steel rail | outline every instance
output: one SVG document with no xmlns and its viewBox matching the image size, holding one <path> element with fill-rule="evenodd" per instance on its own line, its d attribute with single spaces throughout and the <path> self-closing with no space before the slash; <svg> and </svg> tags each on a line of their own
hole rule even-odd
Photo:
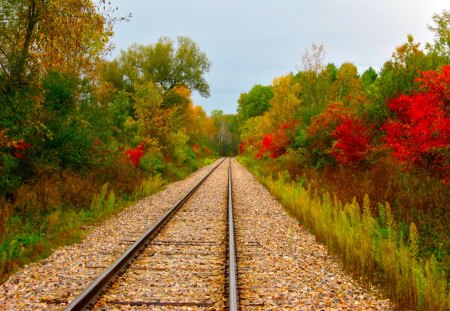
<svg viewBox="0 0 450 311">
<path fill-rule="evenodd" d="M 231 157 L 229 161 L 228 174 L 228 266 L 228 280 L 229 302 L 229 311 L 237 311 L 239 308 L 239 303 L 237 285 L 237 271 L 235 242 L 234 227 L 233 203 L 232 190 L 232 178 L 231 161 Z"/>
<path fill-rule="evenodd" d="M 222 164 L 225 159 L 224 158 L 199 182 L 186 193 L 185 196 L 173 205 L 172 208 L 161 217 L 156 224 L 149 228 L 144 235 L 140 238 L 132 245 L 108 268 L 103 272 L 82 292 L 66 307 L 65 311 L 80 310 L 85 310 L 90 308 L 95 302 L 97 298 L 105 289 L 109 285 L 117 278 L 118 274 L 125 270 L 130 265 L 132 260 L 147 246 L 170 219 L 186 202 L 212 173 Z"/>
</svg>

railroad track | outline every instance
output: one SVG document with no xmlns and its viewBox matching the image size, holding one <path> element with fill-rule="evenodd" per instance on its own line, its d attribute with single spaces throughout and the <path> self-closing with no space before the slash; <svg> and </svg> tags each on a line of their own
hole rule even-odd
<svg viewBox="0 0 450 311">
<path fill-rule="evenodd" d="M 176 309 L 181 308 L 238 310 L 237 275 L 233 213 L 231 162 L 224 159 L 216 166 L 163 216 L 155 225 L 148 229 L 146 233 L 129 247 L 127 251 L 90 284 L 84 291 L 67 306 L 66 310 L 76 310 L 97 309 L 102 310 L 139 308 L 148 309 Z M 216 175 L 216 184 L 212 179 L 208 179 L 212 174 Z"/>
</svg>

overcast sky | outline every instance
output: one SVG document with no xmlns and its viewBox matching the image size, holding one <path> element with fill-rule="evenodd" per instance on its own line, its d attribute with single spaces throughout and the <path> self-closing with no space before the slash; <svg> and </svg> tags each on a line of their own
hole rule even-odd
<svg viewBox="0 0 450 311">
<path fill-rule="evenodd" d="M 371 66 L 378 70 L 390 57 L 396 46 L 405 43 L 407 34 L 412 34 L 417 42 L 425 43 L 433 41 L 433 34 L 427 30 L 427 25 L 432 24 L 432 15 L 450 9 L 449 0 L 222 0 L 112 0 L 112 5 L 119 7 L 119 15 L 133 14 L 131 20 L 116 25 L 113 40 L 116 48 L 111 57 L 119 55 L 119 50 L 128 48 L 132 43 L 153 44 L 163 35 L 174 39 L 179 35 L 191 37 L 207 55 L 213 64 L 206 77 L 211 89 L 211 96 L 205 99 L 194 93 L 194 104 L 203 106 L 208 113 L 215 109 L 220 109 L 227 113 L 235 113 L 240 93 L 247 92 L 256 84 L 269 85 L 275 77 L 297 71 L 300 66 L 301 55 L 314 42 L 325 46 L 325 63 L 333 62 L 338 66 L 344 62 L 350 61 L 356 65 L 361 72 Z"/>
</svg>

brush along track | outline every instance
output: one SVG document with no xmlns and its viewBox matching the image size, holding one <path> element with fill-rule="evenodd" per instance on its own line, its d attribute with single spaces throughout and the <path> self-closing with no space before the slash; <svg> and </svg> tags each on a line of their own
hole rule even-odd
<svg viewBox="0 0 450 311">
<path fill-rule="evenodd" d="M 117 309 L 178 309 L 182 308 L 209 309 L 224 309 L 226 304 L 225 290 L 227 254 L 227 222 L 227 169 L 228 165 L 222 164 L 217 169 L 192 196 L 185 204 L 157 234 L 151 238 L 150 242 L 129 265 L 128 269 L 120 273 L 116 280 L 100 297 L 95 304 L 94 309 L 108 310 Z M 72 303 L 67 309 L 75 310 L 80 307 Z"/>
<path fill-rule="evenodd" d="M 316 243 L 315 238 L 305 230 L 292 218 L 287 215 L 281 206 L 259 182 L 243 167 L 238 163 L 233 163 L 233 170 L 234 211 L 235 215 L 236 237 L 236 249 L 238 256 L 238 285 L 241 310 L 390 310 L 389 301 L 380 299 L 364 290 L 357 282 L 343 272 L 336 260 L 329 255 L 321 244 Z"/>
</svg>

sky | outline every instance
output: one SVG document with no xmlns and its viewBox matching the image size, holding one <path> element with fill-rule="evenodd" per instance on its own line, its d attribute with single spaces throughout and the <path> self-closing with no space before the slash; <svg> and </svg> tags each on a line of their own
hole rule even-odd
<svg viewBox="0 0 450 311">
<path fill-rule="evenodd" d="M 432 15 L 450 9 L 449 0 L 230 0 L 111 0 L 111 4 L 118 7 L 117 15 L 124 16 L 131 12 L 132 17 L 129 21 L 116 24 L 112 41 L 116 48 L 109 57 L 114 58 L 133 43 L 144 44 L 155 44 L 160 37 L 165 36 L 175 40 L 177 36 L 187 36 L 196 42 L 212 63 L 210 71 L 205 77 L 210 86 L 211 97 L 203 98 L 197 93 L 193 94 L 194 104 L 202 106 L 207 113 L 217 108 L 228 114 L 236 113 L 239 95 L 249 91 L 255 84 L 270 85 L 275 77 L 298 71 L 301 67 L 301 56 L 313 43 L 325 45 L 325 63 L 333 63 L 339 66 L 345 62 L 353 62 L 361 73 L 370 66 L 378 70 L 391 56 L 396 47 L 406 42 L 407 34 L 412 34 L 417 42 L 424 44 L 433 41 L 433 33 L 427 29 L 427 25 L 433 24 Z"/>
</svg>

